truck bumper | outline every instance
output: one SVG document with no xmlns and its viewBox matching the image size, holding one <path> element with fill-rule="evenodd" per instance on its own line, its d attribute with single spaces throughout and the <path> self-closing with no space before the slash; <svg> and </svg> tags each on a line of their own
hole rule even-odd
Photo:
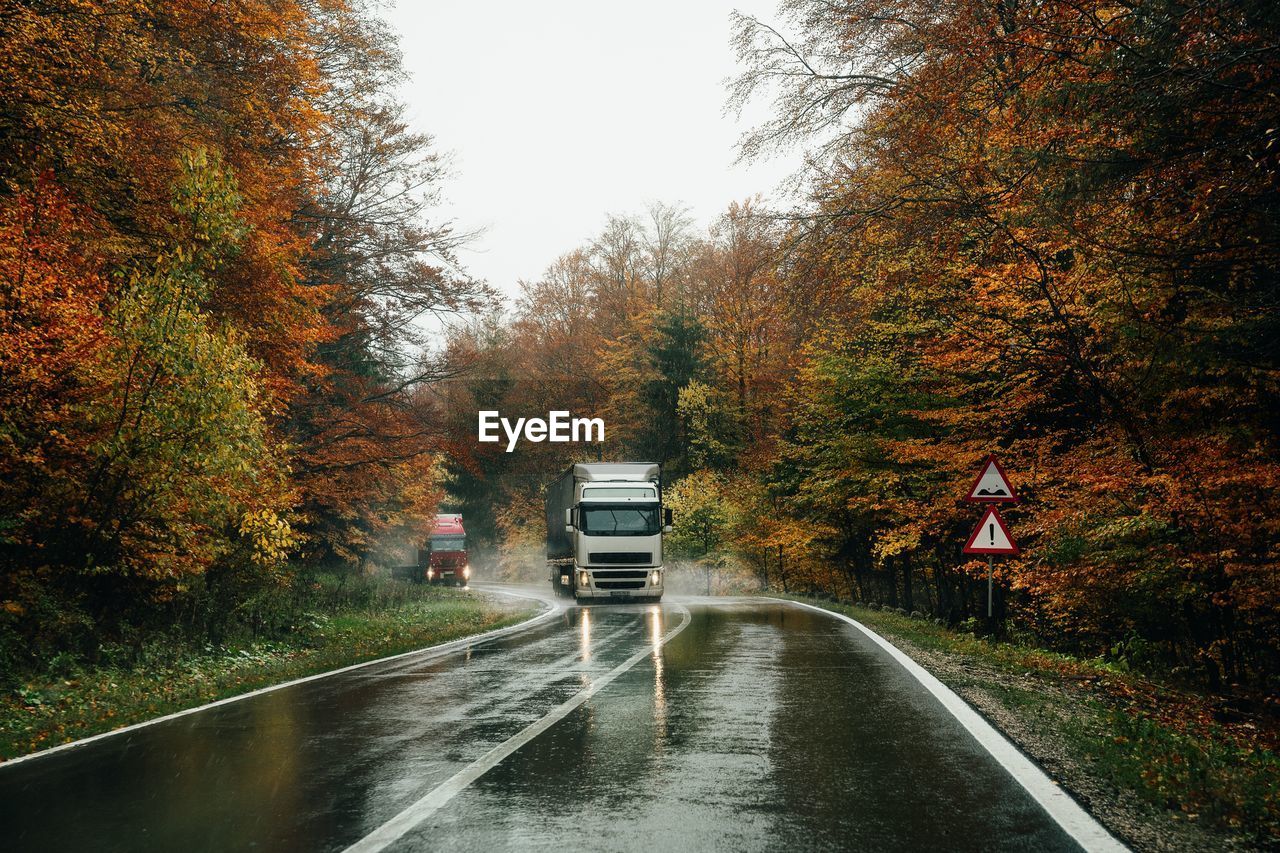
<svg viewBox="0 0 1280 853">
<path fill-rule="evenodd" d="M 433 568 L 429 582 L 434 584 L 464 586 L 469 582 L 470 569 L 462 567 L 446 567 L 442 568 Z"/>
<path fill-rule="evenodd" d="M 661 598 L 664 592 L 665 570 L 662 566 L 639 569 L 593 568 L 576 568 L 572 574 L 573 594 L 580 601 L 655 601 Z"/>
</svg>

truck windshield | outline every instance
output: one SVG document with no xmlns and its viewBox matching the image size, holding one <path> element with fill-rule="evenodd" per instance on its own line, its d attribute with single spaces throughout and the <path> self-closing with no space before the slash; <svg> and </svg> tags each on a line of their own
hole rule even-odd
<svg viewBox="0 0 1280 853">
<path fill-rule="evenodd" d="M 637 505 L 589 505 L 583 504 L 580 513 L 580 526 L 584 534 L 595 536 L 650 536 L 660 532 L 659 508 L 655 505 L 651 506 Z"/>
<path fill-rule="evenodd" d="M 435 552 L 456 551 L 465 551 L 465 537 L 458 535 L 433 535 L 430 539 L 430 544 L 431 550 Z"/>
</svg>

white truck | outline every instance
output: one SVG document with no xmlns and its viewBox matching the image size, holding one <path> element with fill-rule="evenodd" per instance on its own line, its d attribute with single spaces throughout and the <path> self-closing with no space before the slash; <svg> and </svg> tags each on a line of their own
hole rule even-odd
<svg viewBox="0 0 1280 853">
<path fill-rule="evenodd" d="M 671 511 L 662 509 L 661 466 L 654 463 L 576 463 L 546 488 L 547 560 L 550 581 L 556 594 L 584 600 L 660 601 L 664 590 L 663 533 L 671 531 Z"/>
</svg>

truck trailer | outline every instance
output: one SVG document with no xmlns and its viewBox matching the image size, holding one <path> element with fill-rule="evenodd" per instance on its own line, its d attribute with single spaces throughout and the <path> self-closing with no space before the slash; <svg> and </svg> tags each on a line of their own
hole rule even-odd
<svg viewBox="0 0 1280 853">
<path fill-rule="evenodd" d="M 671 530 L 671 511 L 662 508 L 661 467 L 655 463 L 583 463 L 574 465 L 547 487 L 545 504 L 547 533 L 547 562 L 550 581 L 556 594 L 581 600 L 660 601 L 664 590 L 663 533 Z"/>
</svg>

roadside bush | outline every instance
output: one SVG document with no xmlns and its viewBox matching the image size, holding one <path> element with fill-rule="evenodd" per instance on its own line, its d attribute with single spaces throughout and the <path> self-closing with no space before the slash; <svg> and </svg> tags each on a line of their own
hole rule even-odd
<svg viewBox="0 0 1280 853">
<path fill-rule="evenodd" d="M 85 614 L 47 598 L 32 599 L 41 606 L 37 612 L 45 629 L 36 643 L 19 633 L 10 614 L 0 610 L 0 689 L 12 689 L 31 677 L 67 678 L 86 665 L 125 668 L 166 665 L 189 654 L 238 644 L 312 635 L 321 630 L 332 615 L 354 611 L 381 612 L 440 595 L 437 589 L 376 575 L 291 568 L 267 577 L 257 568 L 242 569 L 224 564 L 170 591 L 163 606 L 149 610 L 149 619 L 122 619 L 110 627 L 96 626 Z M 30 611 L 23 620 L 30 625 Z"/>
<path fill-rule="evenodd" d="M 1280 758 L 1269 750 L 1252 745 L 1238 745 L 1214 728 L 1203 738 L 1175 732 L 1142 715 L 1113 710 L 1108 718 L 1115 745 L 1123 748 L 1099 750 L 1095 756 L 1117 781 L 1138 792 L 1147 800 L 1160 807 L 1181 812 L 1193 820 L 1202 820 L 1242 832 L 1253 841 L 1273 841 L 1280 836 Z"/>
</svg>

